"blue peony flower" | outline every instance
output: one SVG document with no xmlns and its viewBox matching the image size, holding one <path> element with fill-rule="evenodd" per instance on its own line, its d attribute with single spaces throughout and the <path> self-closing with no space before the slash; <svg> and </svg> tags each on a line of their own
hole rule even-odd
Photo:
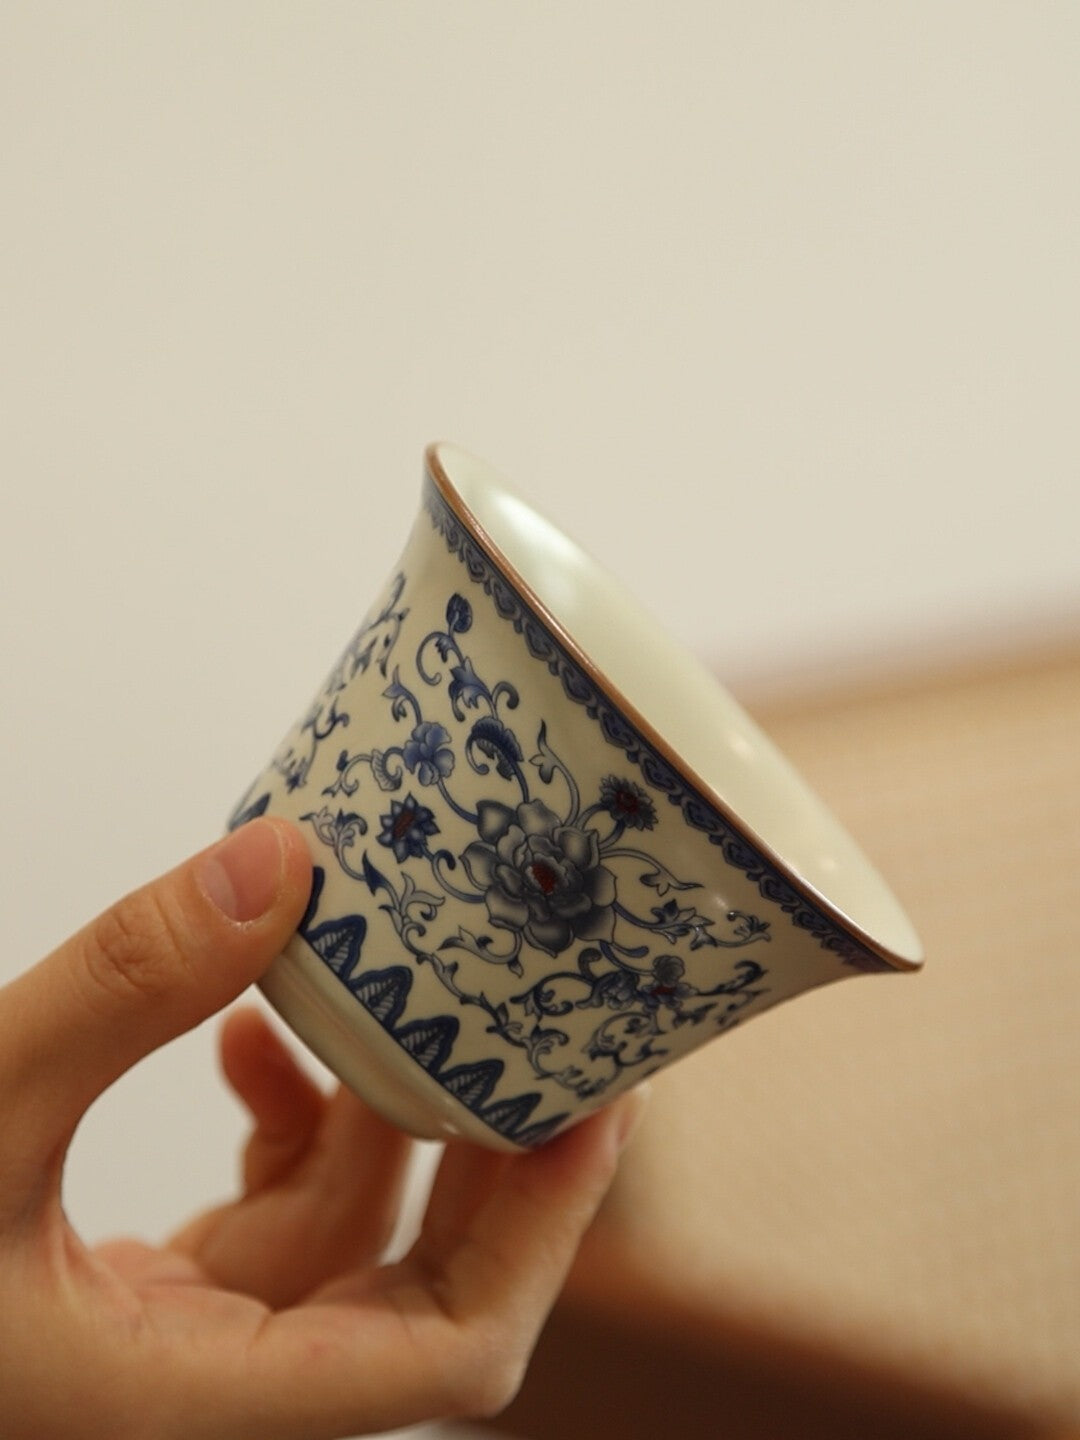
<svg viewBox="0 0 1080 1440">
<path fill-rule="evenodd" d="M 428 838 L 440 832 L 430 809 L 420 804 L 410 792 L 404 801 L 391 801 L 390 813 L 380 817 L 382 829 L 378 837 L 379 843 L 392 850 L 398 862 L 403 863 L 408 857 L 421 857 L 426 853 Z"/>
<path fill-rule="evenodd" d="M 478 827 L 481 839 L 468 846 L 461 857 L 471 882 L 483 892 L 492 924 L 520 933 L 529 944 L 554 956 L 567 949 L 577 939 L 592 940 L 611 939 L 614 925 L 615 877 L 600 861 L 597 832 L 565 824 L 543 802 L 535 799 L 512 808 L 490 800 L 479 803 Z"/>
<path fill-rule="evenodd" d="M 454 754 L 449 747 L 450 735 L 442 725 L 434 722 L 421 722 L 415 728 L 409 741 L 404 745 L 402 753 L 404 763 L 410 772 L 415 773 L 420 784 L 424 786 L 431 786 L 448 777 L 454 769 Z"/>
</svg>

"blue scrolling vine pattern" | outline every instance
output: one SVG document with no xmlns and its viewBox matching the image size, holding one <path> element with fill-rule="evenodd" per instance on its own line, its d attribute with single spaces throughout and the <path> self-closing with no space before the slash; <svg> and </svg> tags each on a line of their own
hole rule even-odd
<svg viewBox="0 0 1080 1440">
<path fill-rule="evenodd" d="M 549 743 L 546 723 L 541 721 L 529 761 L 509 718 L 520 702 L 516 688 L 506 680 L 488 684 L 460 644 L 473 617 L 468 600 L 455 593 L 446 606 L 446 625 L 424 636 L 414 658 L 418 687 L 406 684 L 397 666 L 384 693 L 393 721 L 408 728 L 408 739 L 385 749 L 339 752 L 334 781 L 323 789 L 324 800 L 352 799 L 366 774 L 386 797 L 373 838 L 387 856 L 376 865 L 372 845 L 358 853 L 358 842 L 374 828 L 358 810 L 327 804 L 301 815 L 346 874 L 365 884 L 417 965 L 428 965 L 460 1006 L 478 1006 L 487 1016 L 486 1030 L 525 1053 L 534 1075 L 586 1099 L 600 1094 L 629 1070 L 660 1060 L 668 1031 L 710 1020 L 725 1029 L 743 1007 L 763 994 L 764 967 L 743 956 L 725 981 L 704 990 L 690 982 L 676 946 L 741 949 L 770 938 L 768 923 L 740 911 L 729 911 L 725 933 L 683 897 L 700 883 L 679 879 L 635 840 L 657 824 L 656 808 L 645 790 L 627 777 L 607 776 L 586 804 L 574 775 Z M 492 999 L 477 979 L 488 966 L 523 979 L 526 950 L 566 963 L 504 1000 Z M 428 931 L 448 897 L 476 912 L 475 926 L 460 925 L 431 949 Z M 557 1020 L 585 1010 L 608 1011 L 590 1031 L 575 1062 L 564 1059 L 573 1039 Z M 445 725 L 425 716 L 422 691 L 443 689 L 464 737 L 456 742 Z M 464 767 L 506 797 L 466 802 L 454 779 Z M 442 843 L 437 815 L 454 815 L 474 837 L 458 852 Z M 628 894 L 635 882 L 650 895 L 637 909 Z"/>
<path fill-rule="evenodd" d="M 378 1023 L 430 1076 L 488 1125 L 518 1145 L 540 1144 L 568 1118 L 568 1111 L 532 1120 L 539 1103 L 561 1090 L 583 1101 L 652 1071 L 668 1053 L 665 1041 L 684 1026 L 728 1029 L 751 1002 L 768 993 L 765 967 L 745 950 L 770 940 L 770 924 L 742 910 L 707 918 L 692 901 L 698 882 L 679 878 L 649 853 L 648 836 L 658 821 L 655 797 L 665 796 L 773 906 L 847 965 L 867 970 L 889 968 L 817 909 L 670 765 L 593 682 L 481 549 L 429 480 L 423 499 L 433 526 L 497 610 L 645 783 L 611 772 L 587 795 L 553 746 L 543 721 L 527 736 L 515 724 L 519 693 L 509 681 L 484 678 L 466 647 L 474 616 L 469 599 L 455 591 L 446 605 L 444 622 L 417 645 L 408 682 L 391 663 L 407 616 L 405 574 L 396 575 L 384 602 L 358 629 L 293 739 L 270 766 L 289 793 L 307 788 L 318 752 L 350 723 L 341 698 L 351 680 L 374 669 L 388 683 L 382 693 L 401 741 L 382 749 L 341 749 L 319 803 L 300 815 L 343 872 L 363 884 L 412 960 L 373 970 L 360 964 L 370 918 L 321 913 L 326 871 L 317 866 L 311 902 L 299 933 Z M 479 1012 L 483 1027 L 525 1058 L 537 1088 L 495 1096 L 508 1071 L 501 1058 L 452 1064 L 465 1007 Z M 427 966 L 460 1011 L 411 1019 L 409 1003 L 417 970 Z M 706 989 L 692 983 L 685 960 L 702 947 L 737 950 L 726 978 Z M 271 796 L 252 787 L 229 820 L 233 827 L 266 811 Z M 522 956 L 549 959 L 543 978 L 526 983 Z M 446 911 L 475 916 L 471 924 L 438 925 Z M 434 719 L 424 697 L 444 697 Z"/>
<path fill-rule="evenodd" d="M 423 489 L 423 502 L 432 523 L 452 554 L 463 564 L 471 580 L 489 596 L 498 614 L 521 635 L 531 655 L 560 680 L 565 694 L 596 720 L 607 742 L 623 752 L 648 783 L 679 807 L 688 826 L 701 830 L 720 850 L 727 864 L 743 872 L 757 887 L 760 894 L 844 965 L 865 972 L 889 972 L 893 967 L 822 912 L 701 793 L 688 782 L 591 678 L 481 548 L 428 476 Z"/>
<path fill-rule="evenodd" d="M 540 1143 L 567 1118 L 567 1112 L 530 1120 L 545 1093 L 564 1091 L 584 1102 L 661 1064 L 673 1032 L 707 1023 L 714 1034 L 735 1024 L 744 1008 L 766 993 L 766 968 L 744 952 L 771 939 L 768 922 L 734 909 L 720 920 L 700 913 L 691 898 L 700 883 L 680 878 L 648 851 L 648 833 L 658 824 L 656 806 L 645 788 L 626 776 L 609 773 L 589 796 L 551 743 L 542 719 L 527 753 L 514 721 L 520 695 L 508 680 L 486 680 L 462 644 L 474 620 L 469 600 L 455 592 L 446 604 L 444 625 L 423 636 L 411 661 L 412 684 L 388 661 L 401 629 L 404 577 L 397 577 L 388 604 L 358 633 L 300 728 L 304 747 L 287 747 L 272 765 L 291 792 L 305 787 L 318 751 L 350 719 L 338 706 L 346 680 L 379 654 L 379 669 L 389 681 L 382 694 L 402 741 L 383 749 L 341 750 L 317 806 L 299 815 L 345 874 L 365 885 L 413 962 L 370 971 L 359 964 L 369 922 L 364 915 L 322 916 L 325 871 L 320 866 L 301 936 L 400 1046 L 480 1119 L 520 1146 Z M 426 965 L 458 1006 L 481 1011 L 483 1027 L 523 1057 L 540 1089 L 493 1098 L 506 1067 L 501 1058 L 451 1065 L 461 1021 L 453 1013 L 403 1020 L 416 970 Z M 687 973 L 686 956 L 704 948 L 738 950 L 726 978 L 703 989 Z M 238 806 L 233 825 L 264 811 L 269 796 Z M 448 898 L 456 918 L 476 916 L 469 924 L 436 925 Z M 424 711 L 428 696 L 441 695 L 443 723 Z M 455 825 L 459 844 L 447 844 L 439 822 Z M 537 981 L 537 953 L 551 961 Z"/>
<path fill-rule="evenodd" d="M 339 698 L 351 681 L 374 665 L 385 678 L 390 657 L 408 613 L 399 603 L 405 586 L 405 576 L 399 573 L 393 580 L 388 596 L 373 617 L 364 620 L 350 641 L 300 725 L 300 741 L 285 748 L 273 759 L 272 766 L 283 778 L 287 791 L 301 789 L 306 783 L 319 746 L 339 727 L 349 725 L 349 714 L 339 708 Z"/>
</svg>

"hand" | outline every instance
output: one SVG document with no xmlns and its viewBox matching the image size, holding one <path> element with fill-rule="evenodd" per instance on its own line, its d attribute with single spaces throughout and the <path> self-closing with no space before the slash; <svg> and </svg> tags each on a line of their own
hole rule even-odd
<svg viewBox="0 0 1080 1440">
<path fill-rule="evenodd" d="M 399 1264 L 378 1264 L 397 1214 L 410 1143 L 344 1089 L 329 1099 L 305 1076 L 256 1011 L 235 1011 L 223 1031 L 224 1071 L 253 1116 L 241 1198 L 193 1221 L 161 1249 L 126 1240 L 89 1250 L 74 1233 L 61 1210 L 61 1173 L 71 1135 L 89 1104 L 138 1059 L 229 1003 L 268 966 L 300 921 L 310 889 L 310 862 L 302 836 L 284 821 L 257 820 L 116 906 L 0 992 L 0 1424 L 5 1440 L 323 1440 L 444 1417 L 495 1413 L 510 1400 L 580 1239 L 607 1187 L 636 1106 L 630 1097 L 531 1154 L 509 1157 L 458 1144 L 447 1147 L 417 1244 Z"/>
</svg>

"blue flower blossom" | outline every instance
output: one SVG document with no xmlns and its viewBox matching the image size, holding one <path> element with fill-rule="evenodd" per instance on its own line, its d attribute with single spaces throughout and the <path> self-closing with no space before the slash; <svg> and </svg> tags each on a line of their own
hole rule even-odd
<svg viewBox="0 0 1080 1440">
<path fill-rule="evenodd" d="M 616 821 L 632 829 L 646 830 L 654 827 L 657 819 L 655 806 L 652 800 L 642 788 L 629 779 L 607 776 L 600 784 L 600 803 Z"/>
<path fill-rule="evenodd" d="M 379 843 L 392 850 L 397 861 L 401 864 L 410 857 L 421 857 L 426 853 L 428 838 L 440 832 L 430 809 L 420 804 L 410 792 L 404 801 L 390 801 L 390 812 L 380 817 L 382 829 L 378 837 Z"/>
<path fill-rule="evenodd" d="M 661 954 L 654 958 L 652 966 L 652 983 L 645 986 L 645 1001 L 648 1009 L 664 1006 L 678 1013 L 684 1000 L 697 992 L 685 982 L 685 964 L 681 958 L 673 954 Z"/>
<path fill-rule="evenodd" d="M 420 784 L 424 786 L 434 785 L 451 774 L 454 767 L 454 755 L 449 746 L 450 736 L 447 730 L 438 723 L 425 721 L 417 725 L 402 750 L 403 761 L 410 772 L 415 773 Z"/>
</svg>

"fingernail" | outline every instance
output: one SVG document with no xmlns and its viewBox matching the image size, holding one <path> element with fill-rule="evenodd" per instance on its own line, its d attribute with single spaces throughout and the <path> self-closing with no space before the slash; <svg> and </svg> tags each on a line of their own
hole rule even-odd
<svg viewBox="0 0 1080 1440">
<path fill-rule="evenodd" d="M 231 921 L 241 923 L 257 919 L 271 908 L 279 893 L 282 867 L 282 851 L 277 829 L 266 821 L 255 820 L 238 828 L 202 857 L 198 872 L 198 880 L 203 891 L 216 907 Z"/>
<path fill-rule="evenodd" d="M 621 1151 L 632 1139 L 640 1124 L 648 1104 L 651 1088 L 648 1083 L 641 1083 L 621 1100 L 616 1133 L 616 1144 Z"/>
</svg>

